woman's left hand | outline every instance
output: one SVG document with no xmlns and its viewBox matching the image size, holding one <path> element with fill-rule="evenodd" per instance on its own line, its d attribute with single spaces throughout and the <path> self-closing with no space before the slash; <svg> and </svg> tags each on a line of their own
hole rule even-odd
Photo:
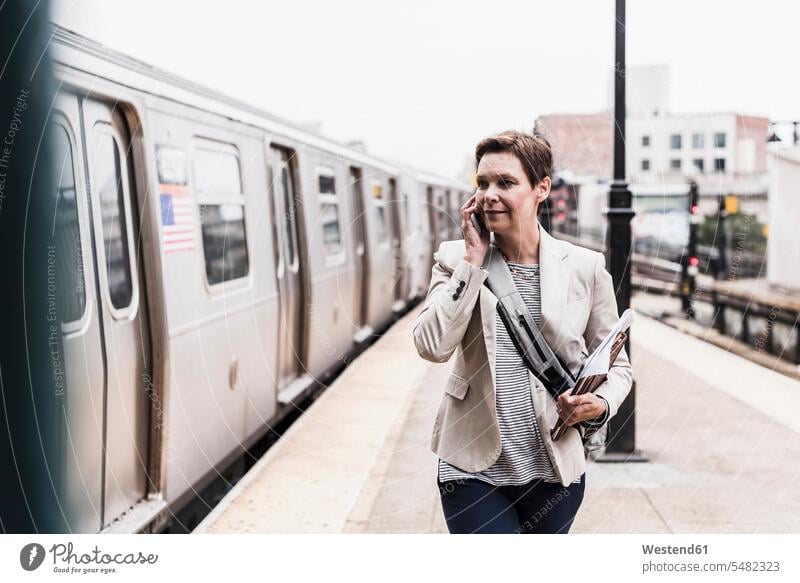
<svg viewBox="0 0 800 583">
<path fill-rule="evenodd" d="M 572 388 L 559 395 L 557 402 L 557 410 L 561 419 L 565 422 L 566 425 L 571 426 L 582 421 L 596 418 L 604 414 L 607 405 L 605 400 L 592 393 L 587 393 L 575 396 L 571 395 Z"/>
</svg>

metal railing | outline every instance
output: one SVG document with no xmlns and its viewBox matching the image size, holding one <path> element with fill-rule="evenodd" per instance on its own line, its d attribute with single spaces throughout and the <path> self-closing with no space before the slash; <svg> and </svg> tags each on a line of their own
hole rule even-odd
<svg viewBox="0 0 800 583">
<path fill-rule="evenodd" d="M 729 273 L 730 269 L 722 269 L 719 253 L 716 248 L 699 245 L 697 249 L 700 262 L 698 273 L 694 278 L 693 292 L 688 296 L 682 292 L 688 287 L 684 285 L 682 263 L 639 253 L 631 254 L 631 284 L 633 288 L 650 293 L 658 293 L 679 298 L 684 306 L 700 301 L 710 304 L 712 308 L 712 326 L 722 334 L 730 335 L 751 346 L 765 349 L 768 353 L 788 360 L 800 366 L 800 298 L 782 297 L 735 285 Z M 787 359 L 785 347 L 779 349 L 776 343 L 774 329 L 776 322 L 787 326 L 794 336 L 794 349 L 791 358 Z M 560 233 L 553 233 L 558 238 L 586 248 L 605 253 L 605 244 Z M 750 317 L 763 318 L 766 322 L 766 338 L 753 334 Z M 738 333 L 731 334 L 727 316 L 729 311 L 740 314 L 741 322 Z M 686 312 L 686 317 L 695 318 L 692 308 Z"/>
</svg>

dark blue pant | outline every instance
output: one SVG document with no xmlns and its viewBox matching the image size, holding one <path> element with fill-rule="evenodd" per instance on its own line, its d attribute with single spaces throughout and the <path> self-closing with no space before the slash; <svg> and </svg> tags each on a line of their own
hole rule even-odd
<svg viewBox="0 0 800 583">
<path fill-rule="evenodd" d="M 583 499 L 585 487 L 585 473 L 579 482 L 566 487 L 536 479 L 521 486 L 494 486 L 478 479 L 461 479 L 442 482 L 437 480 L 445 518 L 450 534 L 478 533 L 518 533 L 527 534 L 540 533 L 567 534 Z"/>
</svg>

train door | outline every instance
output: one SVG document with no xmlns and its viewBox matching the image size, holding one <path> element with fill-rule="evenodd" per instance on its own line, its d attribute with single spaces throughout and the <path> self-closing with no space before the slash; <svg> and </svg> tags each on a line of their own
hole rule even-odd
<svg viewBox="0 0 800 583">
<path fill-rule="evenodd" d="M 138 220 L 138 206 L 134 200 L 133 165 L 128 129 L 120 111 L 110 104 L 87 99 L 82 101 L 86 156 L 96 264 L 97 307 L 104 355 L 105 375 L 104 455 L 103 466 L 103 528 L 145 497 L 148 458 L 149 410 L 146 391 L 151 374 L 150 364 L 150 338 L 142 267 L 137 255 L 137 245 L 141 240 Z"/>
<path fill-rule="evenodd" d="M 398 192 L 396 179 L 390 177 L 389 184 L 390 216 L 392 235 L 391 241 L 392 245 L 394 288 L 393 294 L 395 302 L 393 309 L 397 310 L 402 308 L 405 304 L 407 295 L 405 290 L 407 277 L 406 273 L 404 256 L 403 235 L 403 226 L 401 222 L 400 211 L 400 202 L 398 196 Z"/>
<path fill-rule="evenodd" d="M 290 402 L 296 393 L 296 382 L 303 374 L 304 350 L 303 333 L 304 329 L 303 310 L 303 293 L 299 243 L 298 218 L 298 204 L 292 160 L 292 152 L 272 145 L 271 152 L 273 202 L 275 211 L 276 273 L 279 301 L 279 318 L 277 382 L 278 400 L 282 402 Z"/>
<path fill-rule="evenodd" d="M 48 123 L 49 139 L 53 152 L 57 181 L 53 204 L 54 214 L 54 276 L 66 294 L 51 321 L 60 320 L 60 327 L 51 328 L 51 333 L 61 333 L 65 376 L 61 436 L 64 465 L 64 482 L 60 486 L 68 532 L 95 533 L 102 529 L 103 485 L 103 444 L 105 369 L 100 318 L 97 313 L 97 291 L 89 208 L 84 176 L 84 153 L 79 101 L 76 95 L 62 93 L 57 96 Z"/>
<path fill-rule="evenodd" d="M 433 188 L 430 186 L 426 186 L 426 200 L 425 198 L 428 218 L 428 225 L 429 229 L 427 235 L 429 243 L 428 256 L 428 269 L 432 268 L 434 264 L 433 255 L 438 249 L 437 224 L 437 216 L 435 208 L 435 204 Z"/>
<path fill-rule="evenodd" d="M 450 201 L 449 210 L 450 208 L 450 218 L 451 238 L 453 240 L 462 238 L 462 232 L 460 226 L 461 217 L 460 216 L 460 208 L 463 203 L 461 199 L 463 194 L 458 190 L 453 190 L 449 191 Z"/>
<path fill-rule="evenodd" d="M 436 210 L 437 218 L 436 222 L 437 228 L 437 247 L 438 249 L 438 244 L 449 239 L 449 211 L 448 207 L 449 203 L 449 194 L 445 191 L 438 191 L 436 197 Z"/>
<path fill-rule="evenodd" d="M 366 218 L 364 203 L 362 172 L 361 168 L 351 167 L 350 174 L 352 209 L 354 218 L 355 242 L 355 275 L 356 273 L 354 316 L 356 328 L 356 342 L 361 341 L 362 331 L 367 327 L 369 299 L 369 258 L 368 254 Z"/>
</svg>

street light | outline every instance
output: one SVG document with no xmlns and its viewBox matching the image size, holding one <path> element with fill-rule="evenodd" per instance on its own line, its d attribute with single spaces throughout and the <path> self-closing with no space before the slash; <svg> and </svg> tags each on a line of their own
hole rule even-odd
<svg viewBox="0 0 800 583">
<path fill-rule="evenodd" d="M 782 142 L 781 138 L 777 134 L 777 125 L 786 125 L 791 124 L 793 129 L 792 134 L 792 144 L 796 146 L 796 145 L 800 144 L 800 121 L 796 120 L 788 120 L 784 121 L 774 120 L 769 122 L 772 128 L 772 133 L 768 136 L 767 143 Z"/>
<path fill-rule="evenodd" d="M 632 194 L 627 185 L 625 174 L 625 133 L 626 111 L 625 86 L 625 0 L 616 0 L 615 37 L 615 62 L 614 87 L 615 95 L 614 118 L 614 178 L 609 191 L 607 243 L 607 261 L 616 293 L 617 306 L 620 313 L 629 308 L 631 295 L 630 262 L 632 241 L 631 223 L 634 213 L 632 206 Z M 604 454 L 598 458 L 597 462 L 643 462 L 647 460 L 635 446 L 635 401 L 636 385 L 635 380 L 631 391 L 618 410 L 617 415 L 609 421 L 609 441 Z M 626 351 L 630 358 L 630 339 L 626 343 Z"/>
</svg>

